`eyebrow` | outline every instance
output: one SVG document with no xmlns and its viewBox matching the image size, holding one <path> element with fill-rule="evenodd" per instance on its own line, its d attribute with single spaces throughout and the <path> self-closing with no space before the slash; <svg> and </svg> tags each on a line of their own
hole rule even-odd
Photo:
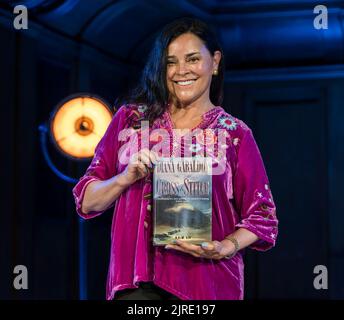
<svg viewBox="0 0 344 320">
<path fill-rule="evenodd" d="M 200 54 L 200 52 L 192 52 L 187 54 L 186 53 L 185 57 L 189 57 L 196 54 Z M 176 57 L 174 56 L 167 56 L 167 59 L 174 58 Z"/>
</svg>

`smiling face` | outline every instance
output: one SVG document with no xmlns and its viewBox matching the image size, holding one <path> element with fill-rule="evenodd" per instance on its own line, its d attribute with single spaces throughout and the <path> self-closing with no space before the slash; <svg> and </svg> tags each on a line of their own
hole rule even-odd
<svg viewBox="0 0 344 320">
<path fill-rule="evenodd" d="M 201 39 L 192 33 L 185 33 L 173 40 L 169 45 L 167 51 L 167 66 L 166 79 L 170 97 L 174 101 L 176 100 L 183 105 L 188 105 L 196 101 L 202 104 L 210 104 L 209 94 L 213 71 L 217 69 L 221 58 L 221 52 L 216 50 L 213 57 Z"/>
</svg>

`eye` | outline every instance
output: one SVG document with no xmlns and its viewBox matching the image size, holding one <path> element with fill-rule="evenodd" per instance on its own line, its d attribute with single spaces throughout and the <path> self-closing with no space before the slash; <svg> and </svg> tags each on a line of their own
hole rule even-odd
<svg viewBox="0 0 344 320">
<path fill-rule="evenodd" d="M 198 57 L 193 57 L 188 60 L 193 63 L 194 63 L 200 60 L 199 59 Z"/>
<path fill-rule="evenodd" d="M 167 61 L 167 65 L 172 65 L 176 63 L 173 61 Z"/>
</svg>

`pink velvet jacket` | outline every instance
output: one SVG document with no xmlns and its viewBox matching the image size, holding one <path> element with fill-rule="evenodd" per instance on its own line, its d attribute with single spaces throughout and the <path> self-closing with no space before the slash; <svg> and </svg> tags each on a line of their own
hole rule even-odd
<svg viewBox="0 0 344 320">
<path fill-rule="evenodd" d="M 152 246 L 152 173 L 145 178 L 138 180 L 124 191 L 110 207 L 114 206 L 111 234 L 111 246 L 110 261 L 108 273 L 106 299 L 114 299 L 116 291 L 128 288 L 138 288 L 138 282 L 152 281 L 158 286 L 184 300 L 214 300 L 243 299 L 244 291 L 244 277 L 243 250 L 238 252 L 232 259 L 223 259 L 219 260 L 200 258 L 178 251 Z M 276 209 L 270 189 L 268 179 L 260 153 L 250 128 L 242 121 L 230 115 L 222 107 L 217 106 L 202 115 L 202 121 L 195 129 L 224 129 L 227 133 L 225 145 L 218 149 L 226 158 L 223 174 L 212 175 L 212 239 L 220 241 L 239 228 L 245 228 L 256 234 L 260 238 L 249 247 L 263 252 L 274 246 L 278 232 L 278 221 L 276 217 Z M 118 158 L 126 155 L 129 138 L 124 140 L 120 133 L 123 129 L 138 130 L 146 106 L 124 105 L 115 114 L 105 134 L 97 146 L 94 157 L 84 176 L 80 178 L 73 190 L 77 213 L 85 219 L 96 217 L 105 211 L 83 214 L 81 206 L 87 184 L 95 180 L 106 180 L 123 171 L 126 166 Z M 170 133 L 170 137 L 166 143 L 171 147 L 172 156 L 178 146 L 174 143 L 173 126 L 169 112 L 165 111 L 163 115 L 156 119 L 152 127 L 148 129 L 165 128 Z M 191 147 L 196 154 L 202 147 L 202 140 L 196 140 Z M 150 148 L 155 143 L 150 143 Z"/>
</svg>

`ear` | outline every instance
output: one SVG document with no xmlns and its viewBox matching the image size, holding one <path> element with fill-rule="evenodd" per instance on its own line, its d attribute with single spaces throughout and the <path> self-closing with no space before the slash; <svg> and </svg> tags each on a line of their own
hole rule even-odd
<svg viewBox="0 0 344 320">
<path fill-rule="evenodd" d="M 213 55 L 213 68 L 214 70 L 219 68 L 219 64 L 222 57 L 222 55 L 220 51 L 215 51 Z"/>
</svg>

